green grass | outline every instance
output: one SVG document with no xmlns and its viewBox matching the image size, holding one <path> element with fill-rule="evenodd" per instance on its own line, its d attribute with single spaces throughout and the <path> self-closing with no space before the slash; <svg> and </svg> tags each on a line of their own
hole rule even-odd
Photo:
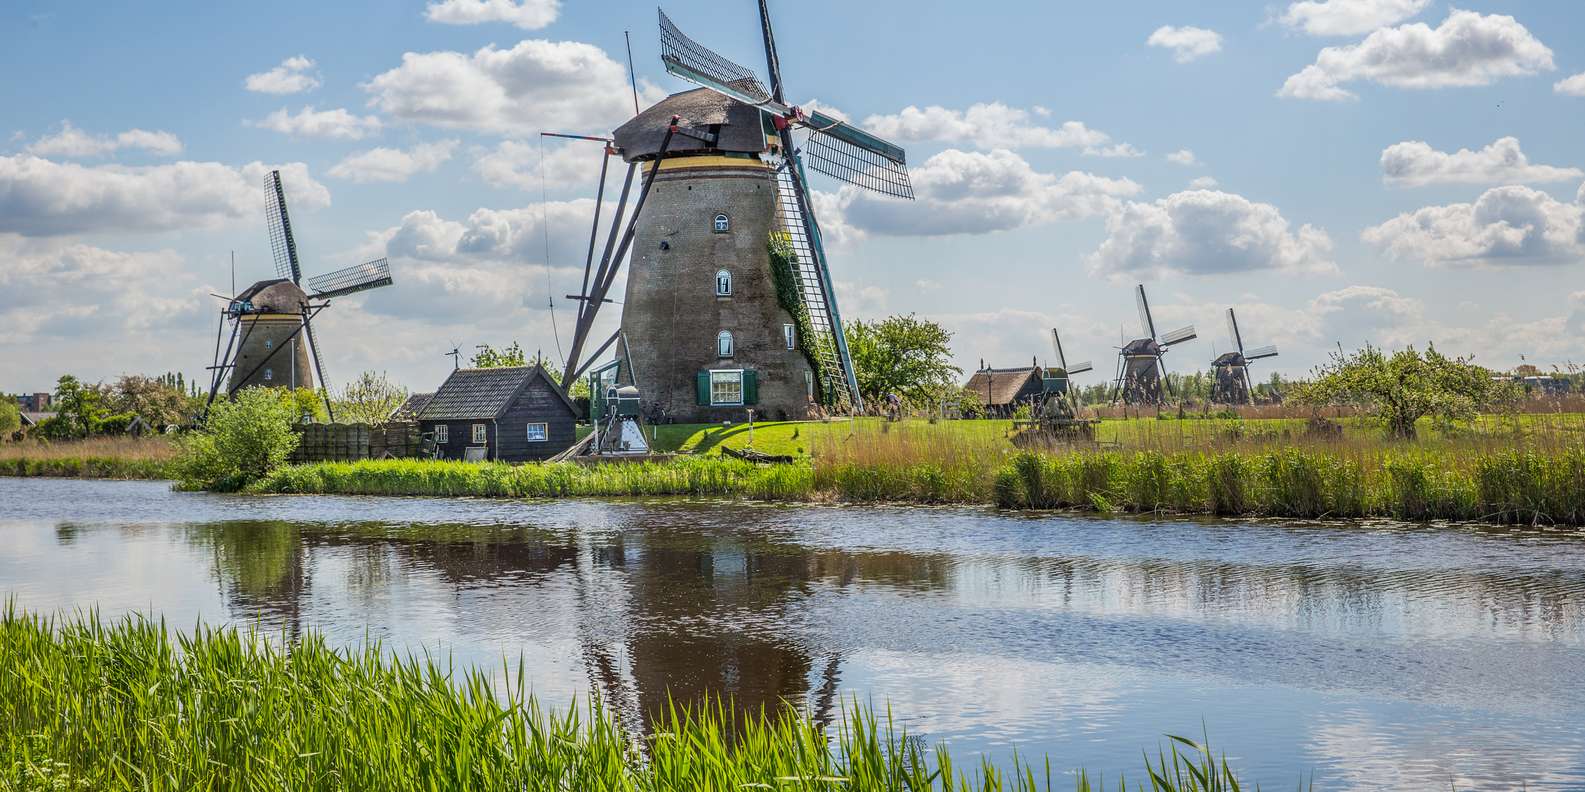
<svg viewBox="0 0 1585 792">
<path fill-rule="evenodd" d="M 504 664 L 497 684 L 480 668 L 458 668 L 429 656 L 397 656 L 376 645 L 335 651 L 314 633 L 294 643 L 233 629 L 197 626 L 188 634 L 172 633 L 163 622 L 135 617 L 107 624 L 92 615 L 53 621 L 22 613 L 7 603 L 0 631 L 0 789 L 74 790 L 290 789 L 295 790 L 859 790 L 997 790 L 1102 789 L 1083 772 L 1068 780 L 1050 760 L 999 767 L 982 760 L 961 763 L 944 746 L 928 747 L 899 728 L 889 715 L 853 704 L 835 726 L 822 730 L 791 709 L 743 714 L 721 701 L 655 713 L 652 734 L 635 735 L 595 702 L 559 713 L 542 706 L 527 692 L 529 668 Z M 1145 760 L 1132 788 L 1157 792 L 1239 789 L 1233 770 L 1202 743 L 1168 735 L 1167 750 Z"/>
<path fill-rule="evenodd" d="M 97 478 L 116 479 L 165 479 L 171 477 L 177 448 L 165 438 L 100 437 L 83 440 L 52 443 L 29 440 L 22 442 L 0 444 L 0 476 Z"/>
</svg>

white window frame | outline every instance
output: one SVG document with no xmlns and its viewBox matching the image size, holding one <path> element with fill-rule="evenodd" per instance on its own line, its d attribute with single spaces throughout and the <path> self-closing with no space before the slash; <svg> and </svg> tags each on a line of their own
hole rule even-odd
<svg viewBox="0 0 1585 792">
<path fill-rule="evenodd" d="M 725 359 L 734 357 L 735 353 L 735 339 L 730 330 L 721 330 L 718 334 L 716 339 L 717 347 L 716 351 L 719 358 Z"/>
<path fill-rule="evenodd" d="M 710 389 L 710 406 L 739 406 L 744 404 L 744 369 L 713 369 L 709 371 Z M 733 401 L 717 400 L 717 380 L 718 376 L 722 377 L 722 383 L 729 382 L 728 377 L 734 377 L 737 388 L 737 399 Z"/>
<path fill-rule="evenodd" d="M 527 442 L 548 442 L 548 423 L 544 422 L 530 423 L 526 424 L 525 436 Z M 536 436 L 536 428 L 539 429 Z"/>
<path fill-rule="evenodd" d="M 481 423 L 475 423 L 471 425 L 471 440 L 473 445 L 486 445 L 488 442 L 488 428 L 487 424 Z"/>
<path fill-rule="evenodd" d="M 809 402 L 813 402 L 815 398 L 814 385 L 814 378 L 812 370 L 804 369 L 804 377 L 806 389 L 806 396 Z"/>
<path fill-rule="evenodd" d="M 730 217 L 725 213 L 718 213 L 714 216 L 713 223 L 713 231 L 716 233 L 726 233 L 730 231 Z"/>
<path fill-rule="evenodd" d="M 796 328 L 794 324 L 790 323 L 784 323 L 783 327 L 786 349 L 791 350 L 796 349 Z"/>
<path fill-rule="evenodd" d="M 714 285 L 715 295 L 719 297 L 731 296 L 733 293 L 733 280 L 731 272 L 726 269 L 719 269 L 715 275 Z"/>
<path fill-rule="evenodd" d="M 435 442 L 438 444 L 445 444 L 449 443 L 449 425 L 444 423 L 435 425 Z"/>
</svg>

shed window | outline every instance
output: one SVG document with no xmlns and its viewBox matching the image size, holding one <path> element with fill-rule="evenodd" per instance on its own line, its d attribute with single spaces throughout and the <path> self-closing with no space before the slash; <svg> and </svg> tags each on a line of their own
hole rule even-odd
<svg viewBox="0 0 1585 792">
<path fill-rule="evenodd" d="M 726 330 L 722 330 L 718 335 L 717 342 L 718 350 L 718 356 L 724 358 L 729 358 L 733 356 L 734 352 L 734 343 L 732 333 Z"/>
<path fill-rule="evenodd" d="M 445 424 L 439 424 L 435 426 L 434 433 L 435 440 L 437 444 L 445 444 L 449 442 L 449 425 Z"/>
<path fill-rule="evenodd" d="M 273 372 L 272 368 L 265 368 L 263 371 L 263 379 L 266 381 L 273 381 Z"/>
<path fill-rule="evenodd" d="M 472 440 L 472 444 L 481 445 L 487 443 L 487 425 L 481 423 L 471 424 Z"/>
<path fill-rule="evenodd" d="M 526 440 L 529 442 L 546 442 L 548 439 L 548 423 L 528 423 L 526 431 Z"/>
<path fill-rule="evenodd" d="M 729 271 L 722 269 L 717 272 L 715 278 L 715 294 L 718 296 L 730 296 L 732 293 L 732 277 Z"/>
<path fill-rule="evenodd" d="M 730 221 L 728 215 L 721 213 L 715 216 L 713 228 L 715 233 L 727 233 L 730 229 Z"/>
<path fill-rule="evenodd" d="M 785 323 L 783 326 L 785 345 L 788 350 L 792 350 L 796 348 L 796 332 L 795 325 L 790 323 Z"/>
<path fill-rule="evenodd" d="M 739 370 L 731 371 L 713 371 L 709 372 L 710 382 L 710 405 L 740 405 L 744 403 L 743 392 L 743 372 Z"/>
</svg>

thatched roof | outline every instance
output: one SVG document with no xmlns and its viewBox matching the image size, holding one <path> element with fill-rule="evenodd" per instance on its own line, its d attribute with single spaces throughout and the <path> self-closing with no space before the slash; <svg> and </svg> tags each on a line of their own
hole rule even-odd
<svg viewBox="0 0 1585 792">
<path fill-rule="evenodd" d="M 257 282 L 241 292 L 234 298 L 233 303 L 247 303 L 251 305 L 249 313 L 298 313 L 302 311 L 302 307 L 308 300 L 306 293 L 299 287 L 286 279 L 271 279 Z"/>
<path fill-rule="evenodd" d="M 1034 379 L 1034 388 L 1041 388 L 1042 369 L 1033 367 L 994 369 L 986 371 L 976 371 L 964 387 L 975 395 L 985 406 L 996 407 L 1011 405 L 1018 399 L 1020 393 Z M 987 389 L 990 395 L 987 400 Z"/>
<path fill-rule="evenodd" d="M 708 139 L 712 136 L 712 127 L 719 125 L 719 139 L 713 147 L 692 135 L 674 134 L 667 148 L 667 154 L 719 152 L 759 153 L 768 149 L 761 111 L 705 87 L 672 95 L 644 111 L 615 130 L 613 137 L 625 160 L 629 162 L 654 157 L 674 115 L 679 117 L 679 128 Z"/>
</svg>

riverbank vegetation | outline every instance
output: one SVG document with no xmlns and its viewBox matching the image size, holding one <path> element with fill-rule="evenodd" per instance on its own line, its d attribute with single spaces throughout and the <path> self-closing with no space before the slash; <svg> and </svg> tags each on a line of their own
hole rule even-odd
<svg viewBox="0 0 1585 792">
<path fill-rule="evenodd" d="M 11 789 L 505 789 L 528 790 L 999 790 L 1102 789 L 1102 783 L 1052 760 L 1001 767 L 953 756 L 947 746 L 928 747 L 885 715 L 854 703 L 837 723 L 823 729 L 792 709 L 743 714 L 723 702 L 676 706 L 655 716 L 648 734 L 592 703 L 559 712 L 541 705 L 528 692 L 530 670 L 505 663 L 497 679 L 477 668 L 457 668 L 433 657 L 397 656 L 375 644 L 349 650 L 333 650 L 315 633 L 295 641 L 265 641 L 257 633 L 198 625 L 188 634 L 172 633 L 163 622 L 134 617 L 107 624 L 92 614 L 57 621 L 24 614 L 9 602 L 0 623 L 0 705 L 8 715 L 0 731 L 0 787 Z M 1146 756 L 1133 788 L 1164 792 L 1238 789 L 1231 767 L 1201 743 L 1169 735 L 1154 760 Z"/>
<path fill-rule="evenodd" d="M 97 437 L 74 441 L 52 442 L 32 441 L 0 444 L 0 476 L 38 477 L 43 476 L 118 479 L 168 479 L 174 477 L 173 464 L 178 454 L 178 446 L 163 436 L 141 438 L 122 435 L 115 437 Z"/>
</svg>

